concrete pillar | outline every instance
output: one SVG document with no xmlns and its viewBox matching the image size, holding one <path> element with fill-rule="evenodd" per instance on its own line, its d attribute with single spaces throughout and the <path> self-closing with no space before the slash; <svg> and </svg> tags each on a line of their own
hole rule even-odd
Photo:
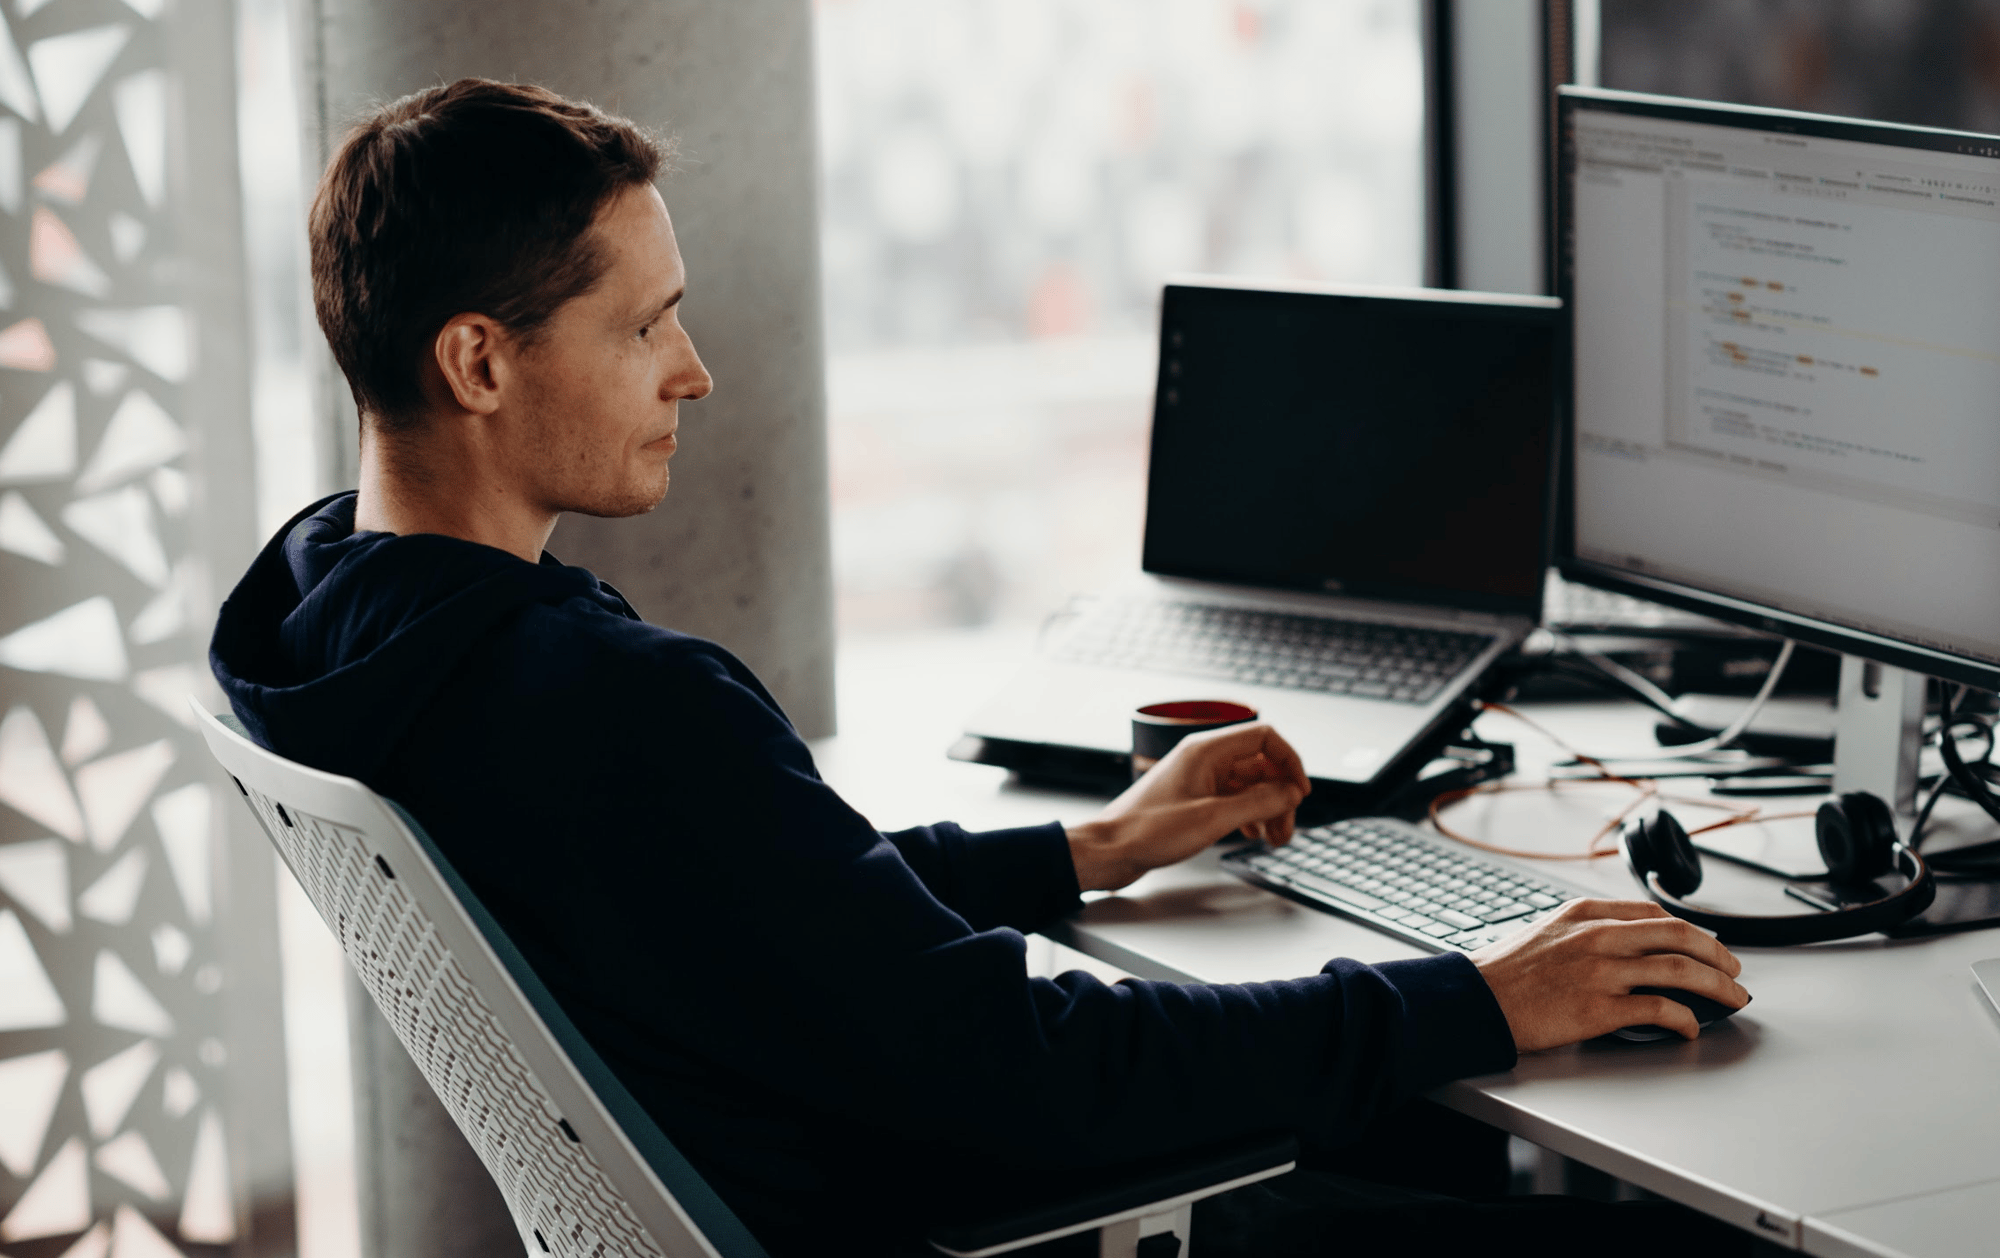
<svg viewBox="0 0 2000 1258">
<path fill-rule="evenodd" d="M 690 274 L 683 319 L 718 383 L 713 397 L 683 409 L 682 442 L 667 503 L 648 517 L 621 521 L 565 519 L 550 549 L 616 584 L 648 619 L 722 642 L 757 671 L 808 738 L 833 732 L 831 579 L 818 260 L 811 22 L 809 0 L 617 0 L 556 4 L 540 0 L 302 0 L 310 94 L 323 154 L 364 105 L 466 75 L 536 82 L 680 137 L 683 170 L 662 185 Z M 364 1247 L 371 1258 L 514 1252 L 515 1233 L 441 1108 L 366 1000 L 354 1035 Z"/>
<path fill-rule="evenodd" d="M 759 673 L 807 738 L 833 732 L 832 614 L 818 249 L 811 17 L 809 0 L 606 0 L 585 4 L 524 0 L 306 0 L 321 133 L 330 141 L 365 104 L 466 75 L 536 82 L 680 137 L 683 169 L 662 185 L 691 278 L 683 319 L 718 384 L 711 399 L 684 407 L 682 442 L 667 503 L 647 517 L 623 521 L 566 518 L 550 547 L 561 558 L 590 568 L 619 588 L 649 620 L 720 641 Z"/>
</svg>

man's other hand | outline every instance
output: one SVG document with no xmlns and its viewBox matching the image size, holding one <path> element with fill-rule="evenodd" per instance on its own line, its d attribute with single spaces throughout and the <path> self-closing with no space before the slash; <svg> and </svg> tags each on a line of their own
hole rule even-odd
<svg viewBox="0 0 2000 1258">
<path fill-rule="evenodd" d="M 1148 870 L 1181 861 L 1234 831 L 1277 846 L 1292 838 L 1294 812 L 1311 787 L 1296 751 L 1266 723 L 1253 723 L 1191 735 L 1176 746 L 1092 821 L 1066 828 L 1081 890 L 1110 890 L 1126 886 Z"/>
<path fill-rule="evenodd" d="M 1707 996 L 1732 1009 L 1741 1009 L 1751 997 L 1735 980 L 1742 967 L 1736 957 L 1711 936 L 1650 902 L 1580 899 L 1565 904 L 1533 926 L 1470 955 L 1498 1000 L 1520 1052 L 1529 1052 L 1593 1038 L 1627 1026 L 1654 1024 L 1692 1040 L 1700 1033 L 1698 1023 L 1688 1007 L 1662 996 L 1632 994 L 1632 987 L 1647 986 L 1679 989 Z"/>
</svg>

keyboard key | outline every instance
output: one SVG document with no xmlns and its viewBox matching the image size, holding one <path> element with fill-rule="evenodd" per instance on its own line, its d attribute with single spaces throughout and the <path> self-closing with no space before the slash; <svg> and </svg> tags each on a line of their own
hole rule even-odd
<svg viewBox="0 0 2000 1258">
<path fill-rule="evenodd" d="M 1444 909 L 1433 915 L 1440 921 L 1451 924 L 1461 930 L 1475 930 L 1484 924 L 1480 919 L 1463 912 L 1452 909 Z"/>
<path fill-rule="evenodd" d="M 1531 906 L 1513 901 L 1508 901 L 1488 906 L 1475 914 L 1484 922 L 1490 924 L 1508 921 L 1527 915 L 1535 911 Z"/>
<path fill-rule="evenodd" d="M 1530 893 L 1523 898 L 1527 904 L 1534 908 L 1550 908 L 1564 902 L 1557 897 L 1543 892 L 1538 891 Z"/>
<path fill-rule="evenodd" d="M 1433 922 L 1433 924 L 1419 928 L 1424 934 L 1440 938 L 1454 934 L 1459 933 L 1460 927 L 1440 922 Z"/>
<path fill-rule="evenodd" d="M 1372 911 L 1387 907 L 1385 902 L 1375 897 L 1348 887 L 1321 876 L 1307 873 L 1296 876 L 1295 881 L 1301 886 L 1322 895 L 1359 909 Z"/>
</svg>

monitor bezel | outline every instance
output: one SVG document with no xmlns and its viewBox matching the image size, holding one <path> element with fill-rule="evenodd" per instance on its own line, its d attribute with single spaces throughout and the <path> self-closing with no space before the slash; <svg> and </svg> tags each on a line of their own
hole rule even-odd
<svg viewBox="0 0 2000 1258">
<path fill-rule="evenodd" d="M 1539 621 L 1555 542 L 1558 475 L 1564 431 L 1559 414 L 1549 417 L 1548 456 L 1544 471 L 1538 565 L 1532 595 L 1510 596 L 1483 594 L 1413 583 L 1359 583 L 1328 579 L 1298 581 L 1248 580 L 1237 574 L 1172 563 L 1155 551 L 1152 532 L 1153 514 L 1161 495 L 1156 479 L 1161 393 L 1167 386 L 1167 356 L 1162 352 L 1157 369 L 1148 444 L 1145 515 L 1142 521 L 1141 570 L 1151 575 L 1275 591 L 1342 596 L 1376 602 L 1458 610 Z M 1287 300 L 1300 298 L 1361 299 L 1378 305 L 1431 311 L 1473 308 L 1491 317 L 1543 326 L 1549 331 L 1552 404 L 1559 413 L 1565 399 L 1566 334 L 1560 301 L 1549 296 L 1350 283 L 1175 273 L 1164 282 L 1159 309 L 1160 333 L 1164 337 L 1170 302 L 1202 299 L 1189 293 L 1265 294 Z"/>
<path fill-rule="evenodd" d="M 1564 378 L 1560 388 L 1562 420 L 1555 547 L 1556 565 L 1563 579 L 1650 600 L 1813 645 L 1988 690 L 2000 690 L 2000 665 L 1909 640 L 1861 630 L 1778 607 L 1599 564 L 1575 554 L 1575 371 L 1570 367 L 1574 354 L 1574 117 L 1579 108 L 1632 115 L 2000 159 L 2000 136 L 1608 90 L 1564 86 L 1558 92 L 1555 250 L 1558 294 L 1562 298 Z"/>
</svg>

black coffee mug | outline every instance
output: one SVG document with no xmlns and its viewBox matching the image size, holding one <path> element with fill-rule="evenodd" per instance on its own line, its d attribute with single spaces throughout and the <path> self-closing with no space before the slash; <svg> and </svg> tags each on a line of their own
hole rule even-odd
<svg viewBox="0 0 2000 1258">
<path fill-rule="evenodd" d="M 1137 778 L 1152 767 L 1176 745 L 1190 734 L 1255 721 L 1259 715 L 1257 710 L 1241 703 L 1217 700 L 1183 700 L 1146 705 L 1136 710 L 1132 718 L 1132 776 Z"/>
</svg>

